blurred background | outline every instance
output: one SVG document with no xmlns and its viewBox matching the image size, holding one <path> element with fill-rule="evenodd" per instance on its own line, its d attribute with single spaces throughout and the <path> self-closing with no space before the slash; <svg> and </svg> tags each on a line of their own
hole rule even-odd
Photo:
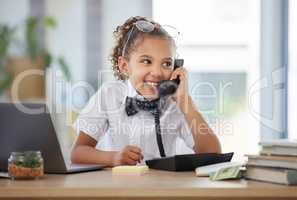
<svg viewBox="0 0 297 200">
<path fill-rule="evenodd" d="M 129 0 L 122 1 L 117 0 L 0 0 L 0 101 L 47 102 L 60 137 L 62 145 L 69 149 L 75 136 L 71 126 L 77 115 L 103 82 L 114 79 L 109 58 L 113 44 L 112 34 L 118 24 L 122 24 L 128 17 L 138 15 L 149 17 L 164 25 L 171 25 L 178 29 L 181 34 L 178 39 L 178 52 L 180 57 L 185 59 L 185 66 L 189 73 L 189 91 L 199 109 L 220 139 L 224 152 L 235 151 L 235 159 L 242 159 L 242 155 L 258 152 L 258 142 L 265 139 L 282 138 L 297 138 L 296 115 L 297 108 L 295 104 L 297 97 L 297 2 L 293 0 Z"/>
</svg>

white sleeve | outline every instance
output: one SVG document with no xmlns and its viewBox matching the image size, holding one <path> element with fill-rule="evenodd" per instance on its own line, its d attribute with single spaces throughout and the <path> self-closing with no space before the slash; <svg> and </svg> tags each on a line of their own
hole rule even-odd
<svg viewBox="0 0 297 200">
<path fill-rule="evenodd" d="M 98 90 L 98 92 L 93 95 L 85 107 L 80 113 L 74 125 L 74 127 L 78 134 L 81 130 L 82 131 L 97 141 L 104 135 L 108 128 L 108 121 L 107 108 L 106 103 L 104 97 L 107 95 L 104 95 L 105 91 L 102 87 Z"/>
<path fill-rule="evenodd" d="M 187 122 L 183 113 L 180 114 L 181 118 L 180 123 L 181 121 L 180 128 L 180 136 L 184 141 L 187 146 L 191 149 L 193 149 L 195 144 L 192 133 L 190 127 Z"/>
</svg>

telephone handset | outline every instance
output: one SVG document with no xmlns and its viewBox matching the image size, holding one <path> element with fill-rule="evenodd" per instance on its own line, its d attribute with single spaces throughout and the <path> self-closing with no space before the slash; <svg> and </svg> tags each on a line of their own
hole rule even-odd
<svg viewBox="0 0 297 200">
<path fill-rule="evenodd" d="M 176 89 L 177 89 L 180 82 L 180 80 L 178 76 L 176 79 L 170 80 L 165 80 L 160 82 L 159 87 L 159 98 L 161 98 L 175 93 Z M 174 70 L 179 67 L 182 67 L 184 62 L 184 60 L 182 59 L 175 59 L 174 64 Z"/>
</svg>

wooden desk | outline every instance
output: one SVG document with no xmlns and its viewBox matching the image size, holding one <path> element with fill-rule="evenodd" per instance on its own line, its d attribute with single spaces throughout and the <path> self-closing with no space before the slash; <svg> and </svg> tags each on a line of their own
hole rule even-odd
<svg viewBox="0 0 297 200">
<path fill-rule="evenodd" d="M 143 176 L 113 176 L 110 169 L 105 169 L 107 170 L 86 173 L 67 175 L 46 175 L 43 179 L 34 181 L 13 181 L 6 179 L 0 179 L 0 199 L 93 199 L 217 199 L 237 199 L 271 199 L 297 199 L 297 186 L 287 186 L 250 181 L 241 180 L 229 181 L 211 181 L 207 178 L 199 178 L 194 176 L 194 172 L 178 172 L 178 173 L 162 171 L 152 170 L 147 174 Z"/>
</svg>

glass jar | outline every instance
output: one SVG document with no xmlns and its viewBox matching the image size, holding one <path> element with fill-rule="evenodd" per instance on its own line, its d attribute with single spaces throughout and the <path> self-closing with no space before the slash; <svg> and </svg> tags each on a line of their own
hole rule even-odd
<svg viewBox="0 0 297 200">
<path fill-rule="evenodd" d="M 13 179 L 35 179 L 43 176 L 44 174 L 44 165 L 42 156 L 40 151 L 28 151 L 24 152 L 12 152 L 8 160 L 8 170 L 9 176 Z"/>
</svg>

